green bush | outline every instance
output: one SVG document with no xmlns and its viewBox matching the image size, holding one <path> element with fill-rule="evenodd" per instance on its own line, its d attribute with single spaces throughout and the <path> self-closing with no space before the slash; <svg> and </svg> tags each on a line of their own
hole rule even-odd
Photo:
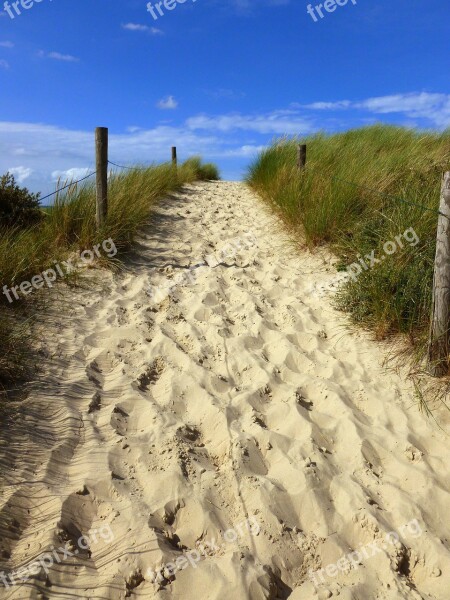
<svg viewBox="0 0 450 600">
<path fill-rule="evenodd" d="M 27 188 L 22 188 L 17 185 L 13 175 L 8 172 L 0 178 L 0 225 L 8 227 L 17 227 L 22 228 L 31 226 L 38 222 L 42 217 L 42 213 L 39 207 L 39 194 L 36 195 L 29 192 Z"/>
</svg>

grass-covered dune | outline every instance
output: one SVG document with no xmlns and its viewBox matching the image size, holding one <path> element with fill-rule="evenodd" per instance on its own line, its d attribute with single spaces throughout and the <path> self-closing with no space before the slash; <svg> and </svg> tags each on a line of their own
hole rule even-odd
<svg viewBox="0 0 450 600">
<path fill-rule="evenodd" d="M 339 269 L 345 269 L 362 258 L 369 268 L 353 269 L 355 276 L 348 280 L 337 299 L 339 306 L 349 312 L 353 321 L 375 331 L 379 339 L 398 332 L 406 333 L 419 351 L 425 342 L 429 324 L 438 210 L 442 172 L 450 169 L 450 130 L 443 133 L 422 132 L 391 126 L 378 125 L 332 135 L 321 134 L 297 140 L 281 139 L 260 154 L 249 168 L 247 180 L 250 186 L 279 209 L 298 237 L 312 247 L 327 243 L 340 260 Z M 307 143 L 307 167 L 300 172 L 296 165 L 298 143 Z M 370 255 L 381 260 L 371 267 Z M 408 235 L 395 240 L 408 229 Z"/>
<path fill-rule="evenodd" d="M 0 226 L 0 292 L 6 286 L 10 288 L 27 281 L 65 259 L 72 253 L 90 249 L 111 237 L 118 250 L 127 248 L 132 242 L 138 230 L 149 218 L 149 209 L 160 197 L 184 184 L 198 180 L 219 179 L 217 167 L 211 164 L 203 164 L 199 158 L 191 158 L 175 169 L 169 164 L 156 165 L 112 175 L 109 180 L 108 201 L 108 216 L 103 227 L 97 231 L 95 217 L 95 183 L 78 187 L 74 185 L 58 195 L 51 209 L 47 209 L 41 221 L 31 227 Z M 0 330 L 1 342 L 0 365 L 0 386 L 24 376 L 28 363 L 26 356 L 30 340 L 29 318 L 33 311 L 36 294 L 32 294 L 25 300 L 9 302 L 4 294 L 0 293 Z"/>
</svg>

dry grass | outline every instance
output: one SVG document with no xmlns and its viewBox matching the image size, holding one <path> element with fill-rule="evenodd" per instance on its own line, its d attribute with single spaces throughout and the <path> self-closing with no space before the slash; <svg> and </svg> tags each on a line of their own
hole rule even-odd
<svg viewBox="0 0 450 600">
<path fill-rule="evenodd" d="M 249 169 L 248 182 L 260 195 L 278 208 L 304 242 L 310 246 L 328 244 L 340 259 L 342 269 L 374 250 L 376 257 L 383 253 L 383 244 L 412 227 L 421 241 L 413 247 L 407 244 L 374 268 L 363 271 L 356 281 L 350 280 L 338 297 L 338 306 L 349 312 L 353 322 L 372 330 L 380 338 L 400 332 L 408 335 L 419 356 L 423 352 L 429 324 L 432 280 L 441 174 L 450 168 L 450 131 L 439 134 L 414 131 L 402 128 L 378 125 L 334 135 L 318 135 L 302 140 L 281 140 L 259 155 Z M 296 168 L 297 143 L 308 143 L 308 162 L 303 173 Z"/>
<path fill-rule="evenodd" d="M 219 178 L 217 168 L 210 164 L 203 165 L 200 159 L 196 157 L 188 160 L 175 170 L 171 164 L 154 165 L 150 167 L 126 171 L 122 174 L 113 174 L 109 183 L 109 208 L 107 220 L 101 230 L 97 230 L 95 220 L 95 192 L 93 184 L 80 187 L 72 186 L 58 196 L 41 224 L 25 230 L 5 228 L 0 232 L 0 287 L 18 285 L 68 257 L 71 253 L 89 249 L 107 239 L 112 238 L 118 250 L 124 249 L 131 245 L 138 230 L 149 218 L 151 206 L 162 196 L 186 183 L 201 180 Z M 0 358 L 0 385 L 5 385 L 23 377 L 27 371 L 27 350 L 31 346 L 29 319 L 36 307 L 34 301 L 17 301 L 10 305 L 4 295 L 0 295 L 0 334 L 2 338 L 2 354 Z"/>
</svg>

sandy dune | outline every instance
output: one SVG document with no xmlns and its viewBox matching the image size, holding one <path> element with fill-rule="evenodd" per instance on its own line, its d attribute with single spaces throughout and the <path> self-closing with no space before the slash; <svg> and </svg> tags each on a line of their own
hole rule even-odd
<svg viewBox="0 0 450 600">
<path fill-rule="evenodd" d="M 220 182 L 191 185 L 162 202 L 120 275 L 90 270 L 84 289 L 71 292 L 70 302 L 57 302 L 42 333 L 41 359 L 45 369 L 25 400 L 2 422 L 1 440 L 0 565 L 3 577 L 53 551 L 54 560 L 26 581 L 6 587 L 0 582 L 1 599 L 111 599 L 134 598 L 196 600 L 337 598 L 341 600 L 450 599 L 450 484 L 449 437 L 419 413 L 413 388 L 398 376 L 381 370 L 382 350 L 365 335 L 347 332 L 344 316 L 332 309 L 327 283 L 335 273 L 323 257 L 294 253 L 275 218 L 243 184 Z M 59 548 L 68 543 L 72 555 L 62 556 Z M 90 542 L 78 547 L 81 534 Z"/>
</svg>

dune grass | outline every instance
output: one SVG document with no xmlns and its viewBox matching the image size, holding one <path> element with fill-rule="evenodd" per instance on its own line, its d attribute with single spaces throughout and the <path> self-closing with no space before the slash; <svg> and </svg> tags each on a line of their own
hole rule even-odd
<svg viewBox="0 0 450 600">
<path fill-rule="evenodd" d="M 375 332 L 379 339 L 395 333 L 406 333 L 416 348 L 423 349 L 429 325 L 432 282 L 441 176 L 443 171 L 450 169 L 450 130 L 443 133 L 422 132 L 391 126 L 378 125 L 332 135 L 321 134 L 298 140 L 281 139 L 260 154 L 249 168 L 247 181 L 261 196 L 275 205 L 302 241 L 311 247 L 327 244 L 340 260 L 339 268 L 344 270 L 347 266 L 373 251 L 378 259 L 384 254 L 383 245 L 412 227 L 420 241 L 413 246 L 406 244 L 373 268 L 362 271 L 355 281 L 351 279 L 344 286 L 337 298 L 338 307 L 349 312 L 353 321 Z M 308 153 L 307 166 L 301 173 L 296 166 L 297 143 L 306 143 Z"/>
<path fill-rule="evenodd" d="M 46 216 L 40 224 L 28 229 L 4 228 L 0 230 L 0 287 L 18 285 L 68 257 L 71 253 L 93 248 L 94 245 L 111 238 L 119 251 L 130 247 L 138 230 L 149 218 L 149 208 L 161 197 L 184 184 L 199 180 L 219 179 L 219 174 L 215 165 L 202 163 L 197 156 L 183 163 L 175 170 L 171 164 L 153 165 L 149 167 L 111 174 L 109 185 L 109 198 L 108 216 L 103 227 L 97 231 L 95 219 L 95 189 L 93 183 L 79 187 L 74 185 L 57 196 L 53 206 L 45 211 Z M 6 385 L 26 373 L 26 342 L 29 337 L 28 318 L 34 304 L 34 295 L 29 296 L 30 300 L 22 300 L 9 304 L 5 295 L 0 294 L 0 333 L 2 341 L 2 352 L 0 356 L 0 384 Z"/>
</svg>

